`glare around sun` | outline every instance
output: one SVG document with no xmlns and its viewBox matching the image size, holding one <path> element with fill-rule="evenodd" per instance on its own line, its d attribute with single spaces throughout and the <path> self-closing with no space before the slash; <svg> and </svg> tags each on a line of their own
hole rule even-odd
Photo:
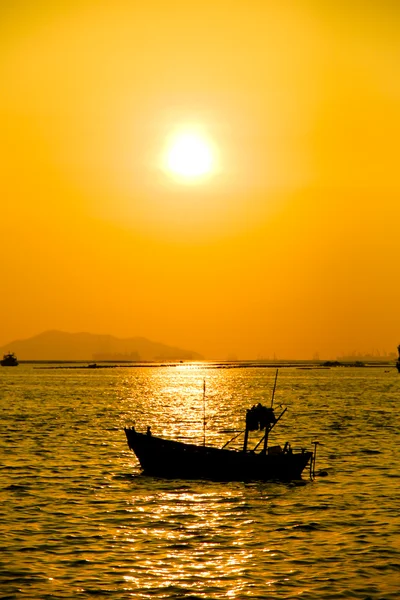
<svg viewBox="0 0 400 600">
<path fill-rule="evenodd" d="M 196 132 L 186 131 L 182 131 L 174 135 L 170 138 L 167 146 L 165 160 L 164 162 L 166 171 L 173 176 L 178 176 L 180 180 L 187 182 L 194 182 L 209 174 L 213 171 L 215 160 L 212 145 L 205 137 Z"/>
</svg>

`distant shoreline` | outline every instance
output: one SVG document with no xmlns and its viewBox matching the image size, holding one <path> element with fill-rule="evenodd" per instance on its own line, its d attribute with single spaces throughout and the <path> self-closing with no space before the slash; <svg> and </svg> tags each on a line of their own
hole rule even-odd
<svg viewBox="0 0 400 600">
<path fill-rule="evenodd" d="M 373 361 L 369 362 L 359 361 L 317 361 L 295 360 L 269 361 L 254 361 L 250 360 L 236 361 L 219 361 L 213 360 L 193 361 L 187 360 L 155 361 L 140 361 L 136 362 L 128 361 L 100 361 L 96 363 L 84 360 L 19 360 L 20 364 L 24 364 L 39 365 L 33 368 L 40 369 L 84 369 L 91 370 L 117 368 L 143 368 L 180 367 L 184 366 L 194 368 L 222 368 L 226 369 L 237 368 L 282 368 L 315 369 L 346 368 L 350 367 L 357 368 L 395 368 L 395 364 L 388 361 Z"/>
</svg>

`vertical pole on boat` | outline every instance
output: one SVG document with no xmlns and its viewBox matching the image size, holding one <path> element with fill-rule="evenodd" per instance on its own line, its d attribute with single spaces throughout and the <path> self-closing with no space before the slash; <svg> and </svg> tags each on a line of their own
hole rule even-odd
<svg viewBox="0 0 400 600">
<path fill-rule="evenodd" d="M 317 441 L 313 441 L 314 449 L 313 455 L 311 458 L 310 468 L 311 474 L 311 479 L 315 479 L 315 473 L 316 457 L 317 447 L 319 444 L 319 442 Z"/>
<path fill-rule="evenodd" d="M 243 451 L 245 453 L 247 452 L 247 448 L 248 440 L 249 430 L 246 422 L 245 436 L 244 434 L 244 438 Z"/>
<path fill-rule="evenodd" d="M 263 451 L 262 453 L 265 454 L 267 453 L 268 441 L 268 437 L 270 430 L 270 424 L 267 424 L 265 428 L 264 442 Z"/>
<path fill-rule="evenodd" d="M 205 403 L 206 387 L 206 383 L 204 378 L 203 383 L 203 447 L 205 447 L 205 441 L 206 423 L 206 414 Z"/>
<path fill-rule="evenodd" d="M 263 454 L 267 454 L 268 443 L 268 439 L 269 433 L 272 428 L 270 423 L 267 423 L 265 429 L 264 443 L 263 450 Z M 271 401 L 271 410 L 273 407 L 274 399 L 277 381 L 278 373 L 279 369 L 276 370 L 276 371 L 274 384 Z"/>
<path fill-rule="evenodd" d="M 278 370 L 277 368 L 276 372 L 274 384 L 272 396 L 271 403 L 271 408 L 273 408 L 274 398 L 276 387 L 277 380 L 279 368 Z"/>
</svg>

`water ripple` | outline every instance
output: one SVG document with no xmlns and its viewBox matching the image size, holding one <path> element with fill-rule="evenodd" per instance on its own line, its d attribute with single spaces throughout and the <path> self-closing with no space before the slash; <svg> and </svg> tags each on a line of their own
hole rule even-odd
<svg viewBox="0 0 400 600">
<path fill-rule="evenodd" d="M 231 483 L 170 481 L 142 476 L 137 461 L 127 447 L 122 428 L 132 422 L 141 430 L 150 424 L 154 433 L 180 439 L 202 439 L 202 379 L 207 378 L 207 409 L 212 416 L 206 440 L 221 446 L 242 424 L 244 409 L 258 402 L 269 402 L 274 373 L 267 369 L 184 369 L 109 369 L 87 373 L 74 370 L 39 371 L 23 365 L 16 372 L 1 372 L 0 424 L 4 433 L 0 440 L 0 574 L 1 598 L 37 600 L 63 598 L 172 598 L 214 600 L 236 598 L 327 600 L 357 598 L 364 600 L 398 600 L 400 505 L 398 490 L 398 458 L 400 422 L 397 412 L 400 378 L 376 369 L 310 370 L 284 369 L 280 375 L 275 401 L 290 406 L 275 435 L 278 444 L 290 439 L 294 447 L 308 446 L 318 438 L 317 472 L 326 474 L 311 482 L 273 483 Z"/>
</svg>

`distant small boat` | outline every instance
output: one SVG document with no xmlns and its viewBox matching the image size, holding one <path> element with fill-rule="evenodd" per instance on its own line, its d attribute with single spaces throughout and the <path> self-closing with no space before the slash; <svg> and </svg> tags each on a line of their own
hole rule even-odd
<svg viewBox="0 0 400 600">
<path fill-rule="evenodd" d="M 18 366 L 19 363 L 15 354 L 10 352 L 11 353 L 6 354 L 3 356 L 3 360 L 0 362 L 1 366 L 5 366 L 7 367 L 14 366 Z"/>
<path fill-rule="evenodd" d="M 278 445 L 268 447 L 268 435 L 286 411 L 286 407 L 276 419 L 271 403 L 271 408 L 259 404 L 246 411 L 246 429 L 237 434 L 221 448 L 206 446 L 204 435 L 202 445 L 189 444 L 153 436 L 148 426 L 147 433 L 138 433 L 133 426 L 124 429 L 129 447 L 136 455 L 145 474 L 158 477 L 184 479 L 204 479 L 221 481 L 280 480 L 286 481 L 300 479 L 304 469 L 309 463 L 311 476 L 315 471 L 315 454 L 317 441 L 313 452 L 309 451 L 293 452 L 288 442 L 282 447 Z M 249 431 L 264 431 L 264 435 L 252 450 L 247 449 Z M 227 445 L 244 432 L 243 450 L 227 449 Z M 263 441 L 262 451 L 255 452 Z"/>
<path fill-rule="evenodd" d="M 397 348 L 398 350 L 398 354 L 399 354 L 398 358 L 396 362 L 396 367 L 399 373 L 400 373 L 400 344 Z"/>
</svg>

